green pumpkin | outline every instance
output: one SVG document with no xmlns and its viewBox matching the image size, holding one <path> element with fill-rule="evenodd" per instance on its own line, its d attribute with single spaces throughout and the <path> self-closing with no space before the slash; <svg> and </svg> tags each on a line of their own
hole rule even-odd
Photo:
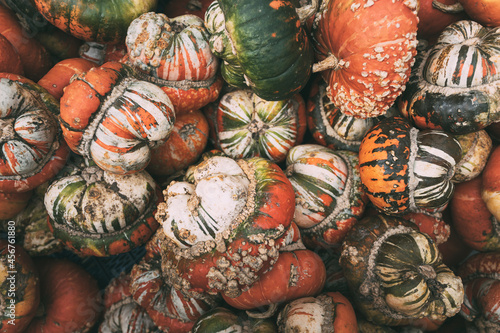
<svg viewBox="0 0 500 333">
<path fill-rule="evenodd" d="M 221 69 L 223 77 L 230 85 L 241 88 L 248 86 L 262 99 L 274 101 L 288 99 L 303 88 L 310 77 L 313 60 L 313 53 L 307 35 L 301 24 L 294 5 L 291 1 L 247 0 L 217 0 L 212 3 L 205 14 L 205 24 L 212 35 L 210 41 L 212 52 L 223 59 Z"/>
</svg>

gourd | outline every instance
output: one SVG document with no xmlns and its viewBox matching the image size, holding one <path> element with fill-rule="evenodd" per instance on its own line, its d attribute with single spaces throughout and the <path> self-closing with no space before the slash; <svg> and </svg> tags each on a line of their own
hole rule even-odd
<svg viewBox="0 0 500 333">
<path fill-rule="evenodd" d="M 183 181 L 171 182 L 164 191 L 165 203 L 159 204 L 156 218 L 162 226 L 159 232 L 162 239 L 162 267 L 165 280 L 186 295 L 194 297 L 200 293 L 216 294 L 221 293 L 230 297 L 235 297 L 258 280 L 261 274 L 271 268 L 278 260 L 280 248 L 286 245 L 294 237 L 295 229 L 291 227 L 295 205 L 295 197 L 293 188 L 282 170 L 275 164 L 268 160 L 258 157 L 234 160 L 222 154 L 212 153 L 202 157 L 202 161 L 188 169 Z"/>
<path fill-rule="evenodd" d="M 367 118 L 383 115 L 403 91 L 409 77 L 416 53 L 417 39 L 417 19 L 418 1 L 388 0 L 369 1 L 365 0 L 332 0 L 323 2 L 314 19 L 310 20 L 315 56 L 314 72 L 320 72 L 328 86 L 326 92 L 331 101 L 345 114 L 359 118 Z"/>
<path fill-rule="evenodd" d="M 82 40 L 96 42 L 104 44 L 111 44 L 121 42 L 125 37 L 129 25 L 135 18 L 144 13 L 154 10 L 157 4 L 157 0 L 128 0 L 124 1 L 98 0 L 74 0 L 70 1 L 58 0 L 33 0 L 36 7 L 46 20 L 58 28 Z"/>
<path fill-rule="evenodd" d="M 492 28 L 484 27 L 475 21 L 463 20 L 452 24 L 443 30 L 434 46 L 422 53 L 418 61 L 412 69 L 412 73 L 406 89 L 399 100 L 398 105 L 402 114 L 413 122 L 416 127 L 423 129 L 438 129 L 455 134 L 465 134 L 483 129 L 492 123 L 500 120 L 499 104 L 500 96 L 498 72 L 500 71 L 500 52 L 497 48 L 500 38 L 500 27 Z"/>
<path fill-rule="evenodd" d="M 221 70 L 223 78 L 229 85 L 241 88 L 248 87 L 262 99 L 276 101 L 288 99 L 304 88 L 310 76 L 313 59 L 313 54 L 306 31 L 302 26 L 295 7 L 291 1 L 287 0 L 281 1 L 259 0 L 252 1 L 238 0 L 215 0 L 208 8 L 205 15 L 205 24 L 211 35 L 210 44 L 213 53 L 222 59 Z"/>
<path fill-rule="evenodd" d="M 342 267 L 356 308 L 369 320 L 376 324 L 389 326 L 406 325 L 417 319 L 444 320 L 457 314 L 460 310 L 464 297 L 464 291 L 462 280 L 443 264 L 437 245 L 426 234 L 419 232 L 415 224 L 400 218 L 381 215 L 376 215 L 365 218 L 357 223 L 346 236 L 342 248 L 340 263 Z"/>
<path fill-rule="evenodd" d="M 64 89 L 64 93 L 61 99 L 60 115 L 59 119 L 65 140 L 72 151 L 93 161 L 101 168 L 107 171 L 119 174 L 130 174 L 145 169 L 150 160 L 151 149 L 165 141 L 172 130 L 175 119 L 175 113 L 174 108 L 168 96 L 156 85 L 148 82 L 139 80 L 133 76 L 133 70 L 127 65 L 116 62 L 108 62 L 99 67 L 95 67 L 79 75 Z"/>
<path fill-rule="evenodd" d="M 451 135 L 439 130 L 419 130 L 411 125 L 406 119 L 399 117 L 391 117 L 383 120 L 370 129 L 362 140 L 359 153 L 360 177 L 370 201 L 381 211 L 387 214 L 402 214 L 419 210 L 438 211 L 445 208 L 452 196 L 454 185 L 452 181 L 456 164 L 460 161 L 462 149 L 458 141 Z"/>
</svg>

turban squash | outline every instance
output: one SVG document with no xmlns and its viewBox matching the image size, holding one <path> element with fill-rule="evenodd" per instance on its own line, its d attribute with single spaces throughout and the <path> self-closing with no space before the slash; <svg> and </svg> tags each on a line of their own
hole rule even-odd
<svg viewBox="0 0 500 333">
<path fill-rule="evenodd" d="M 127 65 L 116 62 L 108 62 L 99 67 L 95 67 L 75 78 L 65 89 L 62 97 L 59 117 L 65 140 L 72 151 L 94 161 L 101 169 L 120 174 L 129 174 L 145 169 L 151 159 L 151 148 L 155 147 L 164 142 L 172 130 L 175 119 L 175 113 L 169 97 L 155 84 L 133 78 L 134 71 Z"/>
<path fill-rule="evenodd" d="M 381 215 L 367 217 L 357 223 L 347 235 L 342 247 L 340 262 L 351 292 L 353 303 L 366 318 L 376 324 L 393 326 L 407 325 L 416 320 L 425 318 L 431 320 L 444 320 L 457 314 L 463 302 L 464 292 L 462 281 L 453 271 L 444 264 L 437 246 L 428 235 L 420 232 L 415 224 L 401 218 Z"/>
<path fill-rule="evenodd" d="M 431 211 L 438 211 L 445 208 L 452 196 L 454 187 L 452 180 L 456 165 L 461 159 L 462 149 L 458 141 L 451 135 L 439 130 L 419 130 L 411 125 L 406 119 L 399 117 L 391 117 L 381 121 L 366 133 L 359 150 L 360 177 L 370 201 L 380 210 L 386 214 L 401 214 L 420 210 Z"/>
<path fill-rule="evenodd" d="M 50 184 L 45 193 L 44 201 L 49 217 L 49 225 L 55 237 L 61 240 L 68 248 L 81 255 L 106 256 L 127 252 L 145 243 L 154 233 L 158 227 L 154 214 L 157 205 L 162 199 L 159 187 L 148 173 L 144 171 L 128 175 L 121 175 L 103 171 L 95 165 L 78 169 L 74 174 L 59 178 Z"/>
<path fill-rule="evenodd" d="M 300 94 L 296 94 L 290 98 L 280 101 L 268 101 L 261 98 L 249 89 L 242 90 L 238 89 L 227 93 L 222 96 L 217 105 L 209 105 L 204 109 L 214 133 L 212 133 L 216 147 L 232 158 L 247 158 L 255 156 L 266 158 L 276 163 L 283 162 L 286 158 L 287 154 L 292 147 L 302 142 L 306 129 L 305 103 Z"/>
<path fill-rule="evenodd" d="M 271 268 L 277 261 L 280 248 L 289 243 L 297 231 L 291 227 L 295 205 L 295 197 L 293 188 L 282 170 L 275 164 L 266 159 L 259 157 L 235 160 L 220 154 L 207 154 L 201 163 L 189 168 L 184 181 L 172 182 L 164 191 L 165 203 L 159 204 L 156 218 L 163 226 L 162 267 L 167 282 L 188 295 L 195 296 L 200 293 L 216 294 L 220 292 L 230 297 L 235 297 L 258 280 L 261 274 Z"/>
<path fill-rule="evenodd" d="M 295 191 L 296 205 L 294 219 L 300 229 L 301 237 L 305 245 L 311 248 L 321 247 L 328 248 L 340 247 L 345 235 L 362 216 L 368 199 L 360 179 L 358 155 L 350 151 L 333 150 L 319 145 L 309 144 L 304 144 L 293 147 L 288 154 L 286 162 L 287 166 L 286 173 Z"/>
<path fill-rule="evenodd" d="M 35 0 L 34 2 L 38 10 L 48 22 L 79 39 L 106 44 L 112 44 L 121 42 L 124 40 L 129 24 L 137 17 L 143 13 L 154 10 L 157 4 L 158 0 L 129 0 L 125 1 L 103 0 Z"/>
<path fill-rule="evenodd" d="M 453 134 L 464 134 L 477 131 L 486 127 L 491 124 L 500 120 L 500 81 L 499 77 L 500 67 L 500 51 L 498 47 L 500 40 L 500 27 L 494 28 L 487 28 L 474 21 L 462 20 L 448 26 L 440 35 L 435 45 L 423 53 L 414 67 L 406 89 L 398 103 L 401 113 L 411 120 L 419 128 L 440 129 Z"/>
<path fill-rule="evenodd" d="M 198 109 L 213 101 L 218 97 L 223 81 L 218 72 L 219 66 L 219 60 L 212 52 L 209 45 L 209 34 L 202 19 L 194 15 L 183 15 L 172 18 L 160 13 L 148 12 L 135 19 L 129 26 L 126 39 L 127 55 L 123 61 L 137 70 L 137 74 L 141 79 L 155 83 L 162 88 L 172 101 L 177 115 Z"/>
<path fill-rule="evenodd" d="M 64 167 L 69 152 L 68 147 L 62 138 L 60 129 L 57 119 L 59 104 L 46 90 L 32 81 L 19 75 L 4 73 L 0 73 L 0 140 L 2 153 L 0 157 L 0 192 L 12 193 L 29 191 L 54 177 Z"/>
<path fill-rule="evenodd" d="M 344 113 L 360 118 L 365 118 L 383 115 L 402 92 L 409 77 L 416 53 L 417 39 L 417 16 L 418 0 L 330 0 L 323 3 L 312 23 L 313 43 L 317 62 L 313 67 L 314 72 L 321 71 L 323 77 L 328 84 L 327 94 L 335 105 Z"/>
<path fill-rule="evenodd" d="M 290 98 L 304 87 L 310 77 L 313 59 L 313 55 L 308 36 L 300 21 L 293 2 L 288 0 L 275 1 L 265 0 L 248 1 L 244 0 L 216 0 L 209 7 L 205 15 L 205 24 L 211 35 L 210 40 L 210 46 L 214 54 L 223 59 L 221 70 L 223 78 L 232 86 L 243 88 L 248 87 L 262 99 L 277 101 Z"/>
</svg>

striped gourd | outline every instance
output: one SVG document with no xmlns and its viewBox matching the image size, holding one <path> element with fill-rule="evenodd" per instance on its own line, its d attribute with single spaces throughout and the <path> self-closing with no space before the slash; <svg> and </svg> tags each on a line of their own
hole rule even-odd
<svg viewBox="0 0 500 333">
<path fill-rule="evenodd" d="M 51 179 L 65 165 L 68 154 L 68 148 L 64 143 L 56 116 L 59 104 L 45 89 L 30 80 L 18 75 L 2 73 L 0 78 L 0 192 L 26 192 Z"/>
<path fill-rule="evenodd" d="M 214 115 L 208 117 L 213 123 L 217 146 L 227 155 L 234 158 L 247 158 L 255 156 L 259 156 L 278 163 L 284 161 L 289 150 L 294 146 L 302 141 L 306 128 L 305 105 L 303 98 L 298 94 L 289 99 L 280 101 L 267 101 L 259 97 L 250 90 L 236 90 L 222 96 Z"/>
<path fill-rule="evenodd" d="M 293 147 L 288 154 L 286 174 L 295 190 L 296 206 L 294 220 L 301 229 L 301 235 L 303 240 L 308 246 L 337 247 L 341 245 L 344 236 L 363 214 L 368 200 L 364 191 L 359 175 L 359 164 L 357 154 L 350 151 L 335 151 L 320 145 L 304 144 Z"/>
<path fill-rule="evenodd" d="M 142 15 L 133 21 L 129 26 L 126 39 L 127 55 L 124 62 L 137 69 L 137 73 L 142 80 L 150 81 L 161 87 L 172 101 L 177 115 L 198 109 L 215 100 L 218 96 L 222 87 L 223 80 L 218 73 L 219 65 L 219 59 L 213 54 L 209 45 L 210 35 L 204 25 L 204 20 L 194 15 L 183 15 L 173 18 L 168 18 L 165 14 L 150 12 Z"/>
<path fill-rule="evenodd" d="M 159 189 L 150 175 L 143 171 L 128 175 L 120 175 L 104 171 L 95 165 L 81 169 L 73 174 L 58 179 L 49 186 L 45 194 L 44 203 L 50 218 L 50 222 L 55 236 L 79 253 L 90 253 L 97 256 L 103 256 L 125 252 L 142 244 L 152 235 L 158 226 L 153 216 L 157 204 L 159 200 Z"/>
<path fill-rule="evenodd" d="M 399 103 L 400 111 L 414 122 L 417 127 L 440 129 L 456 134 L 464 134 L 477 131 L 500 119 L 499 105 L 500 101 L 500 46 L 500 27 L 494 28 L 487 28 L 474 21 L 462 20 L 448 26 L 441 34 L 435 45 L 422 53 L 418 63 L 413 67 L 410 79 Z"/>
<path fill-rule="evenodd" d="M 172 131 L 175 118 L 173 106 L 168 96 L 157 86 L 151 83 L 138 80 L 131 76 L 132 70 L 126 65 L 114 62 L 110 62 L 98 67 L 94 68 L 79 76 L 65 88 L 61 101 L 60 119 L 64 137 L 69 146 L 74 152 L 93 160 L 98 166 L 107 171 L 122 174 L 128 174 L 140 171 L 146 167 L 150 160 L 151 148 L 163 142 Z"/>
<path fill-rule="evenodd" d="M 142 15 L 129 24 L 126 41 L 128 49 L 128 59 L 132 65 L 155 77 L 167 80 L 178 81 L 186 80 L 197 81 L 207 80 L 217 73 L 219 61 L 211 52 L 208 41 L 210 37 L 202 19 L 193 15 L 183 15 L 173 18 L 168 18 L 165 14 L 150 12 Z"/>
<path fill-rule="evenodd" d="M 353 301 L 357 304 L 358 308 L 367 319 L 379 325 L 406 325 L 418 319 L 425 318 L 432 320 L 444 320 L 457 314 L 460 310 L 464 296 L 462 281 L 443 262 L 437 246 L 428 235 L 420 232 L 414 223 L 401 218 L 381 215 L 367 216 L 357 223 L 346 236 L 342 248 L 340 263 L 349 286 Z"/>
<path fill-rule="evenodd" d="M 175 283 L 188 296 L 195 295 L 201 291 L 212 293 L 221 292 L 230 297 L 237 297 L 242 289 L 253 284 L 262 273 L 274 265 L 279 254 L 278 249 L 292 241 L 298 230 L 291 228 L 295 204 L 295 197 L 292 185 L 278 166 L 267 159 L 257 157 L 235 160 L 229 157 L 213 154 L 201 162 L 189 168 L 185 181 L 172 182 L 164 191 L 165 202 L 159 204 L 155 219 L 162 224 L 164 238 L 162 248 L 163 263 L 162 268 L 168 283 Z"/>
<path fill-rule="evenodd" d="M 452 196 L 453 190 L 453 184 L 451 180 L 454 174 L 455 167 L 461 157 L 461 147 L 459 143 L 453 136 L 442 131 L 434 130 L 424 130 L 420 131 L 403 118 L 393 117 L 381 121 L 366 134 L 361 144 L 359 152 L 360 174 L 361 180 L 367 191 L 368 197 L 375 206 L 386 214 L 398 214 L 416 212 L 420 209 L 428 211 L 435 211 L 444 208 Z"/>
</svg>

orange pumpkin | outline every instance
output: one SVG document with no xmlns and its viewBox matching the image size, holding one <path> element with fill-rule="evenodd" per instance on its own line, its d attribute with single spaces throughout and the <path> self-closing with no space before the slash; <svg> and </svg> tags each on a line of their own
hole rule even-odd
<svg viewBox="0 0 500 333">
<path fill-rule="evenodd" d="M 376 1 L 356 0 L 330 0 L 321 8 L 312 24 L 314 48 L 317 62 L 313 67 L 314 72 L 320 71 L 328 84 L 327 93 L 331 100 L 343 113 L 360 118 L 374 117 L 384 114 L 402 92 L 409 77 L 416 53 L 417 18 L 418 0 L 380 0 Z"/>
<path fill-rule="evenodd" d="M 65 59 L 55 64 L 37 83 L 44 88 L 53 96 L 58 100 L 62 97 L 64 89 L 70 82 L 71 78 L 75 75 L 81 74 L 96 66 L 96 64 L 88 60 L 80 58 L 68 58 L 70 59 Z"/>
<path fill-rule="evenodd" d="M 169 176 L 187 167 L 197 161 L 203 152 L 208 142 L 209 130 L 209 124 L 204 114 L 199 109 L 191 112 L 182 114 L 177 117 L 172 131 L 168 139 L 162 144 L 152 150 L 151 161 L 146 169 L 152 176 Z"/>
</svg>

